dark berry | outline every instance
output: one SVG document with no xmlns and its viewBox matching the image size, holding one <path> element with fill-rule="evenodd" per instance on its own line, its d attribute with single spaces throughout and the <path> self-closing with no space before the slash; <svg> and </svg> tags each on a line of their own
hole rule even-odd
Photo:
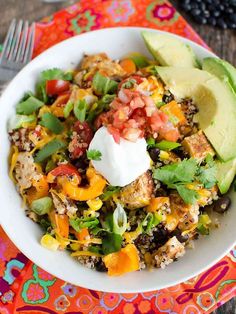
<svg viewBox="0 0 236 314">
<path fill-rule="evenodd" d="M 217 23 L 215 18 L 214 17 L 210 17 L 208 20 L 208 22 L 210 25 L 215 26 L 216 24 Z"/>
<path fill-rule="evenodd" d="M 225 13 L 228 14 L 233 14 L 234 12 L 234 11 L 230 6 L 229 8 L 225 8 Z"/>
<path fill-rule="evenodd" d="M 203 12 L 203 16 L 207 18 L 208 17 L 210 16 L 210 12 L 208 10 L 204 10 Z"/>
<path fill-rule="evenodd" d="M 219 17 L 221 14 L 221 12 L 216 10 L 217 11 L 215 11 L 211 14 L 216 17 Z"/>
<path fill-rule="evenodd" d="M 229 17 L 230 21 L 233 21 L 231 22 L 236 23 L 236 14 L 230 14 Z"/>
<path fill-rule="evenodd" d="M 206 18 L 201 16 L 195 16 L 194 18 L 196 22 L 197 22 L 201 24 L 206 24 L 207 22 Z"/>
<path fill-rule="evenodd" d="M 197 16 L 200 15 L 201 11 L 198 9 L 193 9 L 191 12 L 191 13 L 193 16 Z"/>
<path fill-rule="evenodd" d="M 187 12 L 191 10 L 191 5 L 189 4 L 183 4 L 182 7 L 186 12 L 187 10 Z"/>
<path fill-rule="evenodd" d="M 218 19 L 217 21 L 217 25 L 221 28 L 223 29 L 227 29 L 227 25 L 223 19 Z"/>
</svg>

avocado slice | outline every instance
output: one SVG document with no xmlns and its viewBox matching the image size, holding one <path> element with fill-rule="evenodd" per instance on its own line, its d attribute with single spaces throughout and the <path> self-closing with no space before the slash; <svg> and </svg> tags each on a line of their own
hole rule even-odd
<svg viewBox="0 0 236 314">
<path fill-rule="evenodd" d="M 235 94 L 221 81 L 216 77 L 205 71 L 193 68 L 165 67 L 157 67 L 157 70 L 160 76 L 171 92 L 175 95 L 177 99 L 182 99 L 191 98 L 198 107 L 199 111 L 196 117 L 200 127 L 203 131 L 214 148 L 221 161 L 227 161 L 236 157 L 236 107 L 235 103 L 236 99 Z"/>
<path fill-rule="evenodd" d="M 150 52 L 153 56 L 155 60 L 157 60 L 160 65 L 165 66 L 191 67 L 195 68 L 199 68 L 199 63 L 191 47 L 185 44 L 181 41 L 170 35 L 154 33 L 154 32 L 143 31 L 141 33 L 147 47 Z"/>
<path fill-rule="evenodd" d="M 209 57 L 204 59 L 202 65 L 204 70 L 214 75 L 220 79 L 225 85 L 231 89 L 236 93 L 236 69 L 230 64 L 226 61 L 218 58 Z M 222 194 L 226 193 L 228 191 L 236 173 L 236 159 L 233 159 L 227 162 L 222 162 L 218 161 L 217 164 L 217 175 L 216 175 L 218 183 L 217 184 Z M 235 104 L 236 107 L 236 101 Z"/>
<path fill-rule="evenodd" d="M 227 84 L 231 86 L 235 93 L 236 93 L 236 68 L 226 61 L 218 58 L 208 57 L 203 60 L 203 65 L 202 63 L 203 70 L 204 70 L 214 75 Z"/>
<path fill-rule="evenodd" d="M 217 184 L 221 193 L 224 194 L 229 190 L 230 186 L 234 179 L 236 171 L 236 159 L 235 159 L 225 162 L 216 161 L 217 171 L 216 178 L 218 182 Z"/>
</svg>

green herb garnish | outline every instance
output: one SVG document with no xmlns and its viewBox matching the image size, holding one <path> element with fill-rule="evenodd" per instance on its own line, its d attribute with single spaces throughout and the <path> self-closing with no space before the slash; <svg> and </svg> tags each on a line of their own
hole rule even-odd
<svg viewBox="0 0 236 314">
<path fill-rule="evenodd" d="M 110 232 L 104 232 L 104 234 L 102 237 L 102 250 L 105 256 L 106 255 L 115 252 L 119 251 L 121 249 L 122 241 L 122 236 L 118 234 Z"/>
<path fill-rule="evenodd" d="M 41 148 L 37 153 L 34 159 L 35 162 L 38 163 L 42 162 L 43 161 L 53 154 L 55 153 L 62 148 L 66 147 L 65 146 L 65 143 L 58 139 L 54 139 L 48 143 Z"/>
<path fill-rule="evenodd" d="M 59 119 L 54 115 L 51 113 L 47 112 L 42 115 L 41 119 L 42 120 L 38 123 L 48 129 L 52 132 L 56 134 L 60 134 L 63 130 L 64 129 L 63 125 Z"/>
<path fill-rule="evenodd" d="M 153 177 L 167 185 L 167 187 L 172 189 L 176 189 L 186 204 L 191 204 L 195 203 L 199 196 L 197 192 L 192 189 L 188 188 L 188 184 L 192 183 L 194 181 L 199 181 L 204 187 L 209 188 L 213 186 L 216 182 L 215 173 L 215 166 L 213 160 L 208 160 L 205 166 L 199 166 L 196 160 L 192 158 L 186 160 L 186 159 L 178 163 L 174 163 L 170 165 L 167 165 L 153 171 Z"/>
<path fill-rule="evenodd" d="M 98 72 L 93 76 L 92 86 L 96 93 L 100 95 L 111 94 L 112 94 L 116 91 L 118 87 L 118 83 L 115 81 L 109 78 L 102 75 Z"/>
<path fill-rule="evenodd" d="M 44 105 L 44 103 L 38 99 L 33 96 L 30 96 L 29 98 L 24 101 L 17 104 L 16 109 L 17 114 L 29 115 L 33 113 Z"/>
<path fill-rule="evenodd" d="M 121 189 L 121 187 L 114 186 L 108 185 L 105 190 L 103 194 L 102 194 L 100 198 L 104 201 L 106 201 L 111 198 L 114 194 L 118 193 Z"/>
<path fill-rule="evenodd" d="M 80 122 L 84 122 L 85 121 L 86 113 L 88 106 L 85 100 L 78 100 L 74 105 L 74 109 L 73 107 L 74 113 L 76 117 Z"/>
<path fill-rule="evenodd" d="M 74 227 L 72 228 L 78 232 L 82 229 L 85 228 L 93 229 L 94 228 L 99 224 L 99 220 L 95 217 L 83 217 L 79 218 L 71 219 L 69 221 L 71 226 Z"/>
<path fill-rule="evenodd" d="M 87 152 L 87 158 L 90 160 L 100 161 L 102 156 L 101 152 L 97 150 L 93 149 L 89 150 Z"/>
</svg>

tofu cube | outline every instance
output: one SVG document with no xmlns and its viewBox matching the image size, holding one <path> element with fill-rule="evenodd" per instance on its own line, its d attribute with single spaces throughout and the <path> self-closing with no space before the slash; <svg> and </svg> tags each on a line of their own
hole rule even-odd
<svg viewBox="0 0 236 314">
<path fill-rule="evenodd" d="M 182 145 L 185 150 L 190 156 L 195 158 L 198 159 L 205 159 L 208 154 L 209 154 L 213 156 L 216 154 L 208 141 L 206 137 L 201 130 L 199 132 L 190 136 L 185 138 L 182 143 Z"/>
</svg>

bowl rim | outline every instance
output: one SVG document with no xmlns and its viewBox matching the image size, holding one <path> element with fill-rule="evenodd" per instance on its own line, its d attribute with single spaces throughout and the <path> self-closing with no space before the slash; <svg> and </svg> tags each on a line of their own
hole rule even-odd
<svg viewBox="0 0 236 314">
<path fill-rule="evenodd" d="M 5 95 L 6 91 L 10 90 L 12 85 L 17 78 L 29 68 L 39 60 L 47 57 L 53 50 L 57 50 L 59 46 L 67 45 L 75 41 L 80 40 L 77 38 L 85 37 L 91 33 L 103 33 L 109 32 L 115 30 L 122 30 L 129 29 L 140 32 L 143 31 L 148 31 L 165 34 L 180 40 L 187 43 L 191 46 L 204 51 L 210 56 L 217 57 L 215 54 L 199 44 L 181 36 L 168 32 L 160 30 L 149 28 L 141 27 L 123 26 L 121 27 L 112 27 L 95 30 L 77 35 L 69 38 L 60 42 L 41 53 L 37 56 L 22 69 L 14 78 L 9 84 L 3 93 L 0 98 L 0 105 Z M 142 289 L 142 287 L 138 287 L 134 289 L 116 289 L 115 293 L 135 293 L 153 291 L 157 289 L 161 289 L 171 287 L 177 284 L 179 284 L 188 280 L 208 269 L 216 263 L 229 252 L 236 243 L 236 239 L 235 239 L 222 250 L 221 254 L 219 254 L 203 267 L 195 271 L 193 271 L 191 275 L 186 275 L 181 277 L 181 279 L 174 280 L 172 279 L 169 285 L 158 283 L 158 288 L 153 284 L 148 288 Z M 31 255 L 30 250 L 22 249 L 21 244 L 22 241 L 17 238 L 16 234 L 12 234 L 8 228 L 8 224 L 4 222 L 0 214 L 0 223 L 3 229 L 7 235 L 18 249 L 31 261 L 41 268 L 48 272 L 54 276 L 64 281 L 67 280 L 63 276 L 63 274 L 58 274 L 58 272 L 51 269 L 47 270 L 43 264 L 43 259 L 36 260 L 34 255 L 32 259 Z M 109 288 L 104 287 L 104 289 L 98 288 L 95 287 L 96 291 L 111 292 L 115 292 Z M 84 282 L 82 287 L 89 289 L 93 289 L 94 287 Z M 78 282 L 70 280 L 71 283 L 78 286 Z"/>
</svg>

